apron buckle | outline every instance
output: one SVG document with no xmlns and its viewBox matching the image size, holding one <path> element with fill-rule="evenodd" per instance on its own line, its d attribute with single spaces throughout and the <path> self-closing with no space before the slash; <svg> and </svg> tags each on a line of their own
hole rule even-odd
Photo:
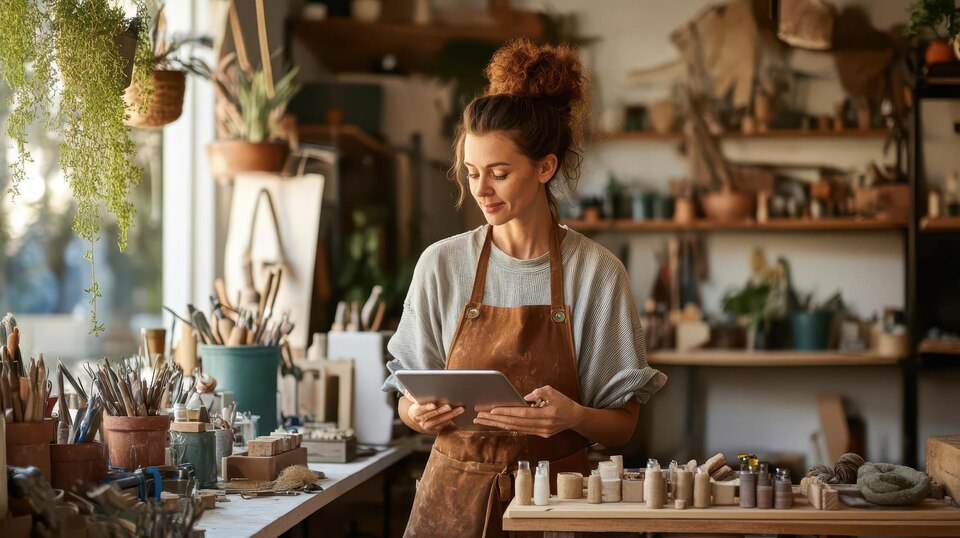
<svg viewBox="0 0 960 538">
<path fill-rule="evenodd" d="M 561 323 L 565 321 L 566 319 L 566 315 L 564 311 L 559 310 L 554 312 L 553 317 L 554 321 Z"/>
<path fill-rule="evenodd" d="M 466 314 L 468 318 L 473 319 L 477 318 L 479 315 L 479 309 L 475 307 L 472 307 L 467 310 Z"/>
</svg>

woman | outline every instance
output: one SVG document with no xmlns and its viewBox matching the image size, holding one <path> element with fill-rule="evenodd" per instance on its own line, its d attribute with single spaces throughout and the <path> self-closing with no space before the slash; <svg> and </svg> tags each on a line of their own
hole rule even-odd
<svg viewBox="0 0 960 538">
<path fill-rule="evenodd" d="M 398 330 L 387 347 L 395 359 L 388 365 L 392 373 L 400 369 L 480 369 L 501 371 L 535 408 L 498 408 L 478 415 L 476 422 L 490 431 L 460 431 L 451 422 L 463 409 L 415 402 L 407 396 L 399 398 L 398 411 L 405 424 L 418 431 L 438 436 L 418 489 L 405 536 L 499 536 L 502 510 L 512 497 L 510 473 L 518 460 L 549 460 L 553 483 L 558 471 L 588 472 L 586 449 L 590 441 L 613 446 L 628 442 L 637 424 L 639 406 L 666 383 L 666 376 L 647 366 L 638 314 L 623 264 L 610 252 L 572 230 L 558 226 L 555 192 L 563 181 L 573 186 L 579 176 L 581 124 L 586 98 L 584 71 L 574 51 L 567 47 L 538 47 L 524 39 L 510 43 L 495 54 L 485 72 L 491 83 L 486 95 L 473 100 L 465 109 L 455 145 L 456 165 L 451 171 L 460 187 L 460 205 L 465 197 L 464 176 L 489 225 L 433 244 L 424 252 L 417 265 Z M 392 376 L 384 389 L 403 391 Z"/>
</svg>

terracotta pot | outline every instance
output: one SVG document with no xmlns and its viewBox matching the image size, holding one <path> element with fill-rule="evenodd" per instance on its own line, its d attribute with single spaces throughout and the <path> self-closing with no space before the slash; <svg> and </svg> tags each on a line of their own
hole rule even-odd
<svg viewBox="0 0 960 538">
<path fill-rule="evenodd" d="M 751 193 L 744 193 L 728 190 L 726 191 L 714 192 L 702 195 L 701 200 L 705 215 L 708 219 L 720 222 L 733 222 L 753 219 L 756 212 L 756 196 Z"/>
<path fill-rule="evenodd" d="M 132 471 L 140 467 L 155 466 L 162 466 L 164 462 L 164 450 L 168 445 L 168 436 L 170 417 L 166 415 L 160 416 L 134 417 L 124 417 L 104 416 L 103 424 L 105 437 L 108 448 L 110 465 L 120 467 Z"/>
<path fill-rule="evenodd" d="M 283 170 L 290 152 L 289 145 L 284 142 L 264 142 L 256 143 L 240 140 L 221 140 L 207 145 L 210 168 L 212 175 L 219 180 L 228 180 L 240 173 L 257 171 L 264 172 L 279 173 Z"/>
<path fill-rule="evenodd" d="M 949 63 L 955 61 L 955 56 L 954 52 L 946 42 L 940 41 L 933 41 L 928 46 L 925 52 L 924 56 L 926 64 Z"/>
<path fill-rule="evenodd" d="M 957 60 L 960 61 L 960 34 L 959 34 L 953 38 L 953 46 L 954 54 Z"/>
<path fill-rule="evenodd" d="M 143 98 L 141 94 L 141 85 L 137 83 L 128 86 L 124 95 L 128 117 L 125 122 L 127 126 L 142 128 L 159 128 L 176 120 L 181 116 L 185 87 L 186 75 L 184 71 L 154 70 L 151 76 L 153 91 L 149 106 L 142 113 L 140 109 Z"/>
<path fill-rule="evenodd" d="M 656 132 L 660 134 L 665 134 L 670 133 L 673 129 L 675 114 L 675 104 L 670 100 L 665 100 L 649 105 L 648 112 L 651 124 Z"/>
<path fill-rule="evenodd" d="M 52 473 L 51 484 L 54 488 L 81 493 L 87 485 L 96 484 L 107 474 L 106 454 L 106 448 L 102 443 L 96 442 L 90 443 L 66 444 L 55 444 L 50 446 L 51 454 L 51 469 Z"/>
<path fill-rule="evenodd" d="M 51 458 L 50 443 L 53 432 L 53 419 L 46 419 L 42 421 L 19 423 L 6 423 L 6 464 L 21 467 L 33 466 L 37 467 L 48 481 L 51 479 Z"/>
</svg>

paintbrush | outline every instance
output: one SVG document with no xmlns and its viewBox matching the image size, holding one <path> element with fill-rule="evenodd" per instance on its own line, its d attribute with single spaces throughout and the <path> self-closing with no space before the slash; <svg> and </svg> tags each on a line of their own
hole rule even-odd
<svg viewBox="0 0 960 538">
<path fill-rule="evenodd" d="M 70 416 L 65 396 L 64 375 L 64 369 L 62 363 L 57 365 L 57 385 L 59 397 L 58 398 L 59 420 L 70 426 L 73 422 Z"/>
</svg>

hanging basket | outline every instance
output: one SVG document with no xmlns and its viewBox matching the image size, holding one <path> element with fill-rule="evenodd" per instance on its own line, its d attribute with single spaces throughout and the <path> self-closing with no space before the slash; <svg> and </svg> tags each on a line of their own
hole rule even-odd
<svg viewBox="0 0 960 538">
<path fill-rule="evenodd" d="M 283 171 L 289 155 L 290 149 L 286 142 L 261 142 L 255 143 L 242 140 L 221 140 L 208 144 L 207 148 L 210 168 L 212 174 L 218 181 L 227 181 L 233 179 L 237 174 L 256 171 L 261 172 L 279 173 Z"/>
<path fill-rule="evenodd" d="M 155 70 L 150 77 L 154 88 L 153 95 L 148 108 L 144 111 L 140 111 L 142 100 L 140 83 L 131 84 L 125 91 L 125 101 L 127 105 L 128 118 L 124 123 L 130 127 L 145 128 L 160 128 L 178 119 L 181 115 L 185 88 L 186 75 L 183 71 Z"/>
</svg>

